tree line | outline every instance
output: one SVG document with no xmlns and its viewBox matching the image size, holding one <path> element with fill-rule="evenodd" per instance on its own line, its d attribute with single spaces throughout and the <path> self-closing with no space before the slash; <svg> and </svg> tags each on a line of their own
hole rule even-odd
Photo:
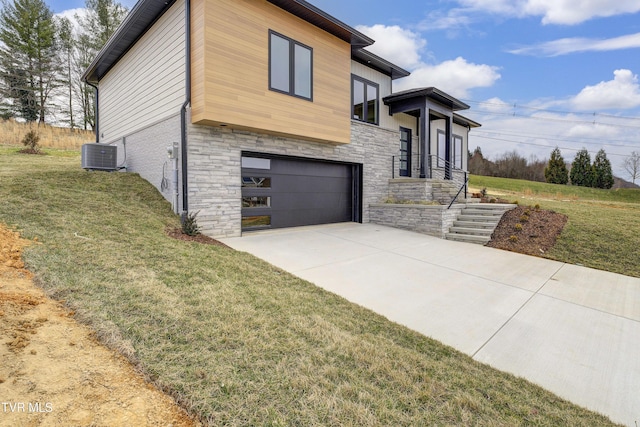
<svg viewBox="0 0 640 427">
<path fill-rule="evenodd" d="M 81 81 L 81 76 L 122 21 L 128 12 L 127 8 L 113 0 L 85 0 L 86 14 L 75 16 L 75 23 L 68 18 L 55 16 L 44 0 L 9 0 L 3 2 L 0 12 L 0 118 L 18 118 L 30 122 L 50 122 L 63 123 L 72 128 L 94 129 L 95 123 L 95 89 Z"/>
<path fill-rule="evenodd" d="M 612 187 L 614 183 L 611 165 L 603 149 L 599 150 L 592 164 L 589 152 L 584 148 L 578 152 L 572 163 L 566 163 L 558 147 L 553 150 L 548 160 L 540 160 L 533 156 L 527 160 L 515 151 L 508 152 L 500 156 L 494 161 L 489 160 L 484 157 L 480 147 L 476 147 L 473 153 L 469 152 L 468 171 L 473 174 L 527 180 L 560 184 L 567 184 L 590 187 L 608 189 Z M 634 184 L 640 172 L 640 153 L 634 152 L 624 160 L 623 166 Z"/>
</svg>

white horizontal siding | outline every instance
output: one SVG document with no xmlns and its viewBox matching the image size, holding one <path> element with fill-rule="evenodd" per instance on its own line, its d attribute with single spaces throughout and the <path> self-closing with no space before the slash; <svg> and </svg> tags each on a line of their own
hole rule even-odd
<svg viewBox="0 0 640 427">
<path fill-rule="evenodd" d="M 99 83 L 99 128 L 102 142 L 111 142 L 145 128 L 177 114 L 185 100 L 185 35 L 184 0 L 178 0 L 124 56 L 107 74 Z"/>
</svg>

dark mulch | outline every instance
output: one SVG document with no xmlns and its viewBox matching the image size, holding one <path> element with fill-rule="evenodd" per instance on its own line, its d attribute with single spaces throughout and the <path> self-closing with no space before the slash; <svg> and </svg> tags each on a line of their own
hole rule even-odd
<svg viewBox="0 0 640 427">
<path fill-rule="evenodd" d="M 531 207 L 519 206 L 514 209 L 505 213 L 493 234 L 491 240 L 486 246 L 492 247 L 535 256 L 541 256 L 554 246 L 557 238 L 562 231 L 567 221 L 567 216 L 553 211 L 538 209 Z M 518 224 L 522 227 L 520 230 Z"/>
<path fill-rule="evenodd" d="M 166 228 L 166 234 L 170 237 L 178 240 L 195 242 L 205 244 L 219 246 L 230 248 L 230 247 L 223 243 L 217 240 L 202 234 L 198 234 L 194 236 L 190 236 L 182 232 L 181 228 Z"/>
</svg>

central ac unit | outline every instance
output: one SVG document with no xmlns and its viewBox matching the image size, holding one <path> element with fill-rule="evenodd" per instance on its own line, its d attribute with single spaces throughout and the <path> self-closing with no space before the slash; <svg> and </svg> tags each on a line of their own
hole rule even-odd
<svg viewBox="0 0 640 427">
<path fill-rule="evenodd" d="M 113 171 L 117 170 L 117 146 L 95 143 L 87 143 L 82 146 L 81 156 L 82 168 L 88 170 L 96 170 Z"/>
</svg>

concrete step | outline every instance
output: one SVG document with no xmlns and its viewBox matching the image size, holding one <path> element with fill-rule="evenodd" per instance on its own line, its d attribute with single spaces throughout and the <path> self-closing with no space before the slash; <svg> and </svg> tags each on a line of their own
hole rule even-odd
<svg viewBox="0 0 640 427">
<path fill-rule="evenodd" d="M 498 216 L 478 215 L 467 215 L 464 210 L 463 213 L 457 217 L 459 221 L 480 222 L 493 222 L 497 225 L 502 216 L 502 215 Z"/>
<path fill-rule="evenodd" d="M 455 226 L 450 228 L 449 233 L 456 234 L 468 235 L 472 235 L 491 236 L 494 230 L 493 228 L 481 228 L 457 227 Z"/>
<path fill-rule="evenodd" d="M 458 220 L 453 223 L 453 227 L 472 228 L 489 228 L 494 229 L 498 223 L 495 221 L 474 221 Z"/>
<path fill-rule="evenodd" d="M 490 241 L 490 237 L 487 236 L 469 235 L 452 233 L 448 233 L 444 236 L 448 240 L 463 242 L 479 244 L 483 245 Z"/>
<path fill-rule="evenodd" d="M 504 214 L 505 210 L 487 209 L 479 209 L 474 206 L 473 208 L 467 207 L 461 212 L 465 215 L 484 216 L 496 216 L 500 217 Z"/>
</svg>

